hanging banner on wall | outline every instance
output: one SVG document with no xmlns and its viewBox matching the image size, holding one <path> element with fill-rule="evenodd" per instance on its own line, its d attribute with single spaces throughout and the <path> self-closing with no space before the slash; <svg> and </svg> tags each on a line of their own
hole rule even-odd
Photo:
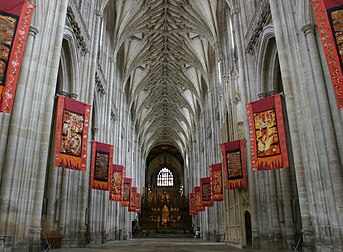
<svg viewBox="0 0 343 252">
<path fill-rule="evenodd" d="M 86 171 L 87 146 L 88 142 L 88 135 L 91 106 L 87 104 L 62 96 L 58 96 L 57 112 L 56 117 L 56 128 L 55 151 L 55 158 L 54 165 L 59 167 L 73 169 L 82 171 Z"/>
<path fill-rule="evenodd" d="M 224 197 L 223 188 L 223 184 L 222 163 L 217 163 L 219 164 L 214 164 L 210 165 L 210 181 L 211 185 L 212 197 L 213 201 L 222 201 Z"/>
<path fill-rule="evenodd" d="M 205 206 L 213 206 L 213 201 L 211 189 L 210 177 L 205 177 L 207 178 L 202 178 L 200 179 L 201 197 L 202 205 Z"/>
<path fill-rule="evenodd" d="M 131 187 L 132 182 L 132 178 L 124 178 L 123 194 L 122 201 L 121 200 L 120 205 L 125 207 L 129 207 L 130 203 Z"/>
<path fill-rule="evenodd" d="M 135 205 L 136 207 L 136 211 L 134 212 L 141 213 L 141 207 L 142 199 L 142 195 L 139 193 L 137 193 L 136 196 L 136 201 Z"/>
<path fill-rule="evenodd" d="M 92 153 L 91 176 L 91 188 L 95 189 L 104 190 L 109 190 L 109 185 L 112 180 L 112 172 L 113 150 L 113 145 L 97 142 L 93 141 L 92 146 Z"/>
<path fill-rule="evenodd" d="M 343 2 L 336 0 L 311 0 L 315 18 L 317 23 L 323 48 L 326 58 L 332 82 L 335 92 L 338 104 L 339 109 L 343 109 L 343 75 L 342 71 L 343 67 L 343 32 L 342 34 L 343 26 Z"/>
<path fill-rule="evenodd" d="M 205 210 L 205 208 L 202 203 L 201 193 L 201 189 L 200 186 L 195 186 L 197 187 L 194 187 L 195 204 L 196 213 L 198 213 Z"/>
<path fill-rule="evenodd" d="M 125 172 L 125 167 L 121 165 L 113 164 L 112 165 L 112 181 L 110 185 L 110 189 L 109 198 L 111 201 L 121 202 L 122 200 L 123 195 L 123 191 Z"/>
<path fill-rule="evenodd" d="M 221 146 L 224 168 L 225 168 L 227 189 L 241 189 L 246 188 L 247 183 L 246 170 L 246 156 L 245 145 L 244 140 L 238 140 L 236 141 L 228 142 L 221 144 Z"/>
<path fill-rule="evenodd" d="M 252 170 L 270 170 L 282 168 L 286 168 L 289 166 L 285 132 L 282 108 L 281 95 L 277 94 L 248 104 L 247 107 L 250 132 L 250 137 L 252 160 Z"/>
<path fill-rule="evenodd" d="M 19 74 L 27 38 L 28 33 L 33 12 L 35 8 L 35 5 L 25 0 L 13 0 L 9 1 L 1 1 L 0 4 L 0 79 L 0 112 L 11 113 Z"/>
<path fill-rule="evenodd" d="M 130 197 L 130 201 L 128 210 L 131 212 L 136 212 L 136 199 L 137 191 L 137 187 L 132 187 L 131 190 Z"/>
<path fill-rule="evenodd" d="M 195 215 L 196 213 L 195 205 L 195 201 L 194 192 L 191 192 L 189 194 L 189 214 L 191 215 Z M 194 189 L 192 190 L 194 191 Z"/>
</svg>

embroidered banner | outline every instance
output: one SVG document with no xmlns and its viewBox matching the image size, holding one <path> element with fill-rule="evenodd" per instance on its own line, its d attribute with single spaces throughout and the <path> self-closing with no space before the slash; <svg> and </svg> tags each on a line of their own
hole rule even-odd
<svg viewBox="0 0 343 252">
<path fill-rule="evenodd" d="M 112 181 L 110 185 L 110 189 L 109 198 L 111 201 L 115 201 L 118 202 L 122 201 L 124 181 L 125 173 L 125 167 L 121 165 L 112 164 Z"/>
<path fill-rule="evenodd" d="M 122 201 L 120 203 L 121 206 L 129 207 L 130 203 L 131 190 L 132 178 L 124 178 L 123 194 Z"/>
<path fill-rule="evenodd" d="M 343 109 L 343 75 L 342 71 L 343 67 L 343 2 L 336 0 L 311 0 L 315 18 L 317 23 L 323 48 L 326 58 L 337 100 L 339 109 Z"/>
<path fill-rule="evenodd" d="M 194 192 L 191 192 L 189 194 L 189 213 L 190 215 L 194 215 L 196 214 L 195 203 Z M 194 189 L 192 190 L 194 191 Z"/>
<path fill-rule="evenodd" d="M 91 176 L 91 188 L 95 189 L 104 190 L 109 190 L 109 185 L 112 180 L 112 172 L 113 150 L 113 146 L 108 144 L 93 141 L 92 146 L 92 153 Z"/>
<path fill-rule="evenodd" d="M 211 190 L 210 177 L 205 177 L 207 178 L 201 178 L 200 181 L 201 195 L 202 205 L 205 206 L 213 206 L 213 201 L 212 194 Z"/>
<path fill-rule="evenodd" d="M 198 203 L 200 199 L 198 198 L 197 200 L 196 189 L 197 188 L 193 187 L 192 193 L 193 199 L 192 197 L 193 210 L 194 208 L 193 213 L 193 215 L 197 215 L 199 211 L 199 207 L 197 205 L 197 201 Z"/>
<path fill-rule="evenodd" d="M 1 1 L 0 4 L 0 79 L 0 112 L 10 113 L 12 109 L 21 63 L 24 52 L 27 37 L 33 12 L 35 8 L 35 5 L 25 0 L 13 0 L 9 1 Z"/>
<path fill-rule="evenodd" d="M 244 140 L 238 140 L 236 141 L 228 142 L 221 144 L 222 156 L 226 175 L 227 189 L 241 189 L 245 188 L 247 184 L 246 169 L 246 154 Z"/>
<path fill-rule="evenodd" d="M 198 213 L 205 210 L 205 208 L 202 203 L 201 193 L 201 189 L 200 186 L 195 186 L 197 187 L 194 187 L 195 204 L 196 213 Z"/>
<path fill-rule="evenodd" d="M 285 132 L 282 109 L 281 96 L 282 95 L 278 94 L 277 95 L 269 97 L 250 103 L 247 106 L 250 132 L 250 137 L 252 160 L 252 170 L 270 170 L 289 167 Z"/>
<path fill-rule="evenodd" d="M 54 165 L 60 167 L 84 171 L 86 170 L 86 165 L 88 134 L 91 106 L 87 104 L 62 96 L 58 96 L 57 112 L 56 117 L 56 129 L 55 152 L 55 160 Z"/>
<path fill-rule="evenodd" d="M 136 211 L 134 212 L 141 213 L 141 209 L 142 195 L 139 193 L 137 193 L 136 196 L 136 201 L 135 206 L 136 204 Z"/>
<path fill-rule="evenodd" d="M 136 203 L 137 187 L 132 187 L 131 189 L 130 198 L 130 202 L 128 210 L 131 212 L 136 212 Z"/>
<path fill-rule="evenodd" d="M 213 201 L 222 201 L 224 197 L 223 188 L 223 182 L 222 167 L 222 163 L 217 163 L 219 164 L 214 164 L 210 165 L 210 181 L 211 185 L 212 197 Z"/>
</svg>

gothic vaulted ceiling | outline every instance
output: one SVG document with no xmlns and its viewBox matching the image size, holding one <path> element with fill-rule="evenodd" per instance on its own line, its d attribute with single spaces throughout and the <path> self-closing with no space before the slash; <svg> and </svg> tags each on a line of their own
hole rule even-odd
<svg viewBox="0 0 343 252">
<path fill-rule="evenodd" d="M 105 9 L 104 16 L 107 32 L 112 34 L 114 44 L 113 51 L 116 63 L 120 70 L 121 84 L 125 93 L 134 125 L 146 154 L 153 147 L 162 144 L 169 144 L 177 147 L 183 152 L 191 138 L 192 132 L 195 128 L 200 112 L 201 114 L 203 99 L 212 84 L 214 60 L 216 54 L 217 20 L 217 1 L 205 0 L 110 0 Z"/>
</svg>

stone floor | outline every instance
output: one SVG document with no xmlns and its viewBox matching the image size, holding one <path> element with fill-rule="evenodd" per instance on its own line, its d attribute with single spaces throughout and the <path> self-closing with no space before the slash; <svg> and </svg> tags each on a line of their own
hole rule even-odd
<svg viewBox="0 0 343 252">
<path fill-rule="evenodd" d="M 78 251 L 93 252 L 106 251 L 145 252 L 194 252 L 236 252 L 266 252 L 267 250 L 248 249 L 240 249 L 228 246 L 224 243 L 218 243 L 210 241 L 203 240 L 190 238 L 140 238 L 142 239 L 136 238 L 138 239 L 134 239 L 122 241 L 116 241 L 110 242 L 106 244 L 96 245 L 91 245 L 86 248 L 67 248 L 52 250 L 58 252 L 74 252 Z M 272 252 L 276 250 L 268 250 Z"/>
</svg>

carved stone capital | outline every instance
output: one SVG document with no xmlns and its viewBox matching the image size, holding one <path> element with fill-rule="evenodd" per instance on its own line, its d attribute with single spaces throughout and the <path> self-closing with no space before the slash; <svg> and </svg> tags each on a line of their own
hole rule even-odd
<svg viewBox="0 0 343 252">
<path fill-rule="evenodd" d="M 261 99 L 266 97 L 266 93 L 265 92 L 261 92 L 263 93 L 258 94 L 258 98 Z"/>
<path fill-rule="evenodd" d="M 58 91 L 57 95 L 58 93 L 58 95 L 68 97 L 68 93 L 64 91 Z"/>
<path fill-rule="evenodd" d="M 74 93 L 71 93 L 70 96 L 70 98 L 75 99 L 79 98 L 78 97 L 78 95 Z"/>
<path fill-rule="evenodd" d="M 306 36 L 311 33 L 315 33 L 315 29 L 316 25 L 312 23 L 310 23 L 305 25 L 300 29 L 303 31 L 303 32 L 305 36 Z"/>
<path fill-rule="evenodd" d="M 103 11 L 99 10 L 96 10 L 96 16 L 100 17 L 101 19 L 103 16 Z"/>
<path fill-rule="evenodd" d="M 39 31 L 37 27 L 33 26 L 30 26 L 28 33 L 30 35 L 34 37 L 36 37 L 36 35 L 37 35 Z"/>
<path fill-rule="evenodd" d="M 279 93 L 275 90 L 271 90 L 273 91 L 269 91 L 267 94 L 267 96 L 271 96 L 276 94 Z"/>
<path fill-rule="evenodd" d="M 95 140 L 98 134 L 99 130 L 99 128 L 95 128 L 95 127 L 91 129 L 92 135 L 92 139 Z"/>
</svg>

